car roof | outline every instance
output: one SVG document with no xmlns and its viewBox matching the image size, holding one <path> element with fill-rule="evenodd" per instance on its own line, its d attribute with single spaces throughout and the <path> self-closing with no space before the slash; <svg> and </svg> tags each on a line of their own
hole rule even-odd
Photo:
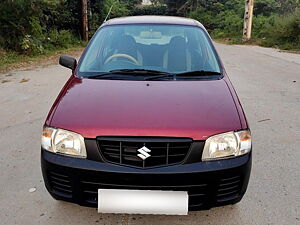
<svg viewBox="0 0 300 225">
<path fill-rule="evenodd" d="M 135 24 L 163 24 L 178 25 L 197 26 L 202 28 L 205 29 L 203 25 L 199 22 L 193 19 L 185 18 L 181 17 L 163 16 L 132 16 L 128 17 L 122 17 L 109 20 L 102 24 L 102 26 L 114 25 Z"/>
</svg>

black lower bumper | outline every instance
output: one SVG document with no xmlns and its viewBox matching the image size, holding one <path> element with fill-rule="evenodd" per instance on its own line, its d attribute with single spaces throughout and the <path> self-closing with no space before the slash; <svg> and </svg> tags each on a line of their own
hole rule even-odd
<svg viewBox="0 0 300 225">
<path fill-rule="evenodd" d="M 85 206 L 97 207 L 97 189 L 126 189 L 149 190 L 164 190 L 187 191 L 189 196 L 189 210 L 198 210 L 230 204 L 235 204 L 241 200 L 246 191 L 250 175 L 251 167 L 251 153 L 237 158 L 210 162 L 203 162 L 144 170 L 120 166 L 83 159 L 72 158 L 54 154 L 42 150 L 41 158 L 42 170 L 46 187 L 50 194 L 56 199 L 63 200 Z"/>
</svg>

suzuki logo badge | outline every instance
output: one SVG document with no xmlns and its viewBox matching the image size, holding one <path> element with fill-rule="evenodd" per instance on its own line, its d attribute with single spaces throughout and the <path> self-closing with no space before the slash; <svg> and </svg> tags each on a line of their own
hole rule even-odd
<svg viewBox="0 0 300 225">
<path fill-rule="evenodd" d="M 147 154 L 151 152 L 152 151 L 145 146 L 137 150 L 140 154 L 136 155 L 139 157 L 144 160 L 151 156 L 150 154 Z"/>
</svg>

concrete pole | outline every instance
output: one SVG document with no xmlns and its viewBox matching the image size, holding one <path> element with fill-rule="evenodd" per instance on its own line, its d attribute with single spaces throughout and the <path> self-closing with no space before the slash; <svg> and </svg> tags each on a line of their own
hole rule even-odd
<svg viewBox="0 0 300 225">
<path fill-rule="evenodd" d="M 245 7 L 244 23 L 243 34 L 243 40 L 246 41 L 251 39 L 252 27 L 253 16 L 254 0 L 246 0 Z"/>
<path fill-rule="evenodd" d="M 87 0 L 82 0 L 82 37 L 84 41 L 88 41 L 88 11 Z"/>
</svg>

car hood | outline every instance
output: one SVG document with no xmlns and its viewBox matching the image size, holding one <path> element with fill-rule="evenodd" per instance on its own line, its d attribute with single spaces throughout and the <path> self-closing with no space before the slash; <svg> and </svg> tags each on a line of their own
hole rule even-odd
<svg viewBox="0 0 300 225">
<path fill-rule="evenodd" d="M 87 138 L 94 138 L 98 136 L 152 136 L 175 137 L 188 137 L 197 140 L 205 140 L 210 136 L 224 132 L 241 129 L 241 125 L 236 106 L 225 80 L 193 81 L 128 81 L 83 79 L 74 77 L 71 77 L 59 96 L 50 113 L 46 122 L 47 125 L 76 132 Z"/>
</svg>

